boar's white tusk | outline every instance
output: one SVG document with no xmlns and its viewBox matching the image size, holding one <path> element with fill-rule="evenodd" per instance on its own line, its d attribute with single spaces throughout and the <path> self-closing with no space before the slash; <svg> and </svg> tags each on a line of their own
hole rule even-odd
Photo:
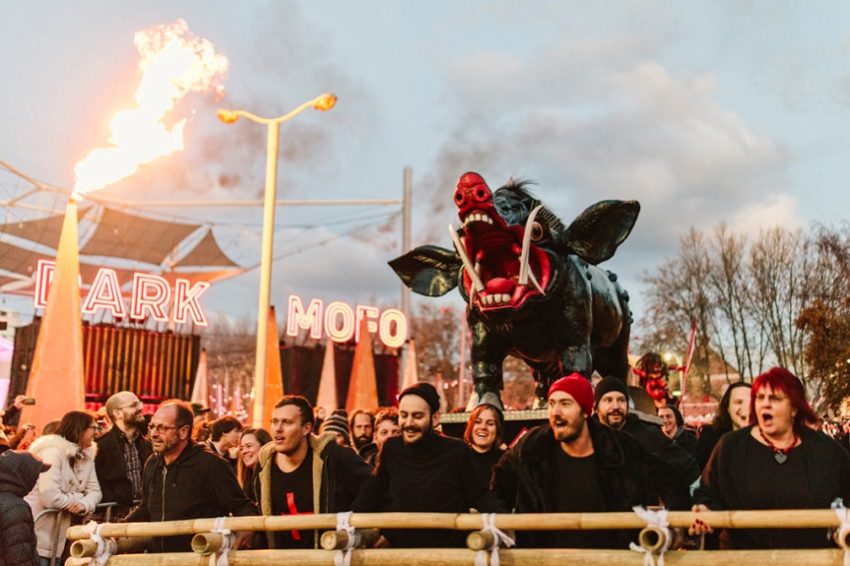
<svg viewBox="0 0 850 566">
<path fill-rule="evenodd" d="M 538 205 L 530 213 L 526 222 L 523 238 L 521 255 L 519 259 L 520 265 L 518 284 L 520 285 L 527 286 L 529 277 L 529 260 L 531 240 L 531 227 L 536 218 L 537 213 L 544 205 Z"/>
<path fill-rule="evenodd" d="M 478 292 L 483 291 L 485 287 L 479 275 L 475 271 L 466 252 L 465 247 L 458 236 L 452 224 L 449 224 L 448 229 L 451 238 L 462 262 L 472 282 L 474 289 Z"/>
</svg>

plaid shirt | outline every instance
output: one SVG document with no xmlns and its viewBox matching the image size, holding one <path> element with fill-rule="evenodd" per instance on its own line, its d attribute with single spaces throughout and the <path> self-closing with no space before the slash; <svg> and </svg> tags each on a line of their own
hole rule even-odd
<svg viewBox="0 0 850 566">
<path fill-rule="evenodd" d="M 142 439 L 141 433 L 137 431 L 133 441 L 130 441 L 120 428 L 116 430 L 119 439 L 128 479 L 130 480 L 133 492 L 133 501 L 140 501 L 142 497 L 143 488 L 142 479 L 143 461 L 142 463 L 139 453 L 138 444 Z M 133 507 L 116 506 L 111 509 L 110 522 L 119 522 L 135 508 L 135 504 Z M 98 522 L 104 522 L 106 519 L 106 509 L 98 509 L 94 514 L 93 519 Z"/>
<path fill-rule="evenodd" d="M 122 451 L 127 472 L 127 476 L 130 480 L 132 485 L 134 502 L 142 499 L 142 468 L 143 464 L 140 459 L 139 452 L 136 442 L 140 440 L 141 436 L 138 431 L 133 442 L 129 441 L 123 431 L 118 430 L 118 434 L 121 441 Z"/>
</svg>

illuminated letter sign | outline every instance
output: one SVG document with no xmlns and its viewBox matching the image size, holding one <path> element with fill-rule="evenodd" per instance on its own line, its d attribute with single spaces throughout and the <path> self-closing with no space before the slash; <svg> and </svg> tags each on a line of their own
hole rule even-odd
<svg viewBox="0 0 850 566">
<path fill-rule="evenodd" d="M 169 318 L 166 311 L 171 295 L 170 289 L 166 280 L 159 276 L 151 274 L 135 273 L 134 275 L 130 317 L 137 320 L 142 320 L 148 316 L 159 322 L 168 322 Z"/>
<path fill-rule="evenodd" d="M 173 316 L 176 323 L 185 323 L 187 320 L 187 313 L 191 315 L 194 324 L 201 326 L 207 326 L 208 322 L 204 312 L 198 301 L 200 295 L 210 288 L 209 282 L 196 282 L 193 286 L 188 279 L 177 279 L 175 283 L 174 302 L 174 307 Z"/>
<path fill-rule="evenodd" d="M 383 344 L 388 347 L 398 348 L 403 345 L 407 337 L 407 321 L 403 313 L 396 309 L 387 309 L 382 313 L 376 306 L 358 305 L 354 308 L 343 302 L 333 300 L 325 309 L 323 301 L 316 299 L 311 300 L 306 310 L 300 296 L 290 295 L 289 299 L 286 330 L 286 336 L 297 337 L 301 330 L 309 330 L 311 339 L 320 339 L 324 333 L 330 340 L 340 343 L 349 342 L 353 337 L 356 343 L 360 341 L 360 320 L 366 318 L 368 331 L 373 334 L 377 334 Z"/>
<path fill-rule="evenodd" d="M 407 336 L 407 322 L 403 313 L 396 309 L 387 309 L 381 314 L 379 326 L 379 334 L 384 344 L 389 347 L 398 348 L 404 344 Z"/>
<path fill-rule="evenodd" d="M 158 275 L 139 273 L 134 274 L 132 296 L 128 313 L 122 296 L 116 270 L 100 267 L 91 286 L 82 303 L 82 313 L 92 315 L 100 309 L 105 309 L 111 312 L 113 318 L 123 318 L 128 314 L 133 320 L 143 320 L 148 316 L 158 322 L 169 322 L 168 308 L 170 304 L 172 313 L 171 320 L 179 324 L 183 324 L 191 320 L 197 326 L 208 326 L 208 320 L 200 302 L 200 296 L 210 288 L 210 283 L 201 281 L 194 283 L 187 279 L 180 278 L 175 281 L 175 286 L 173 294 L 166 280 Z M 38 260 L 33 303 L 35 308 L 46 308 L 49 289 L 55 270 L 55 262 L 47 260 Z"/>
<path fill-rule="evenodd" d="M 287 335 L 292 336 L 297 336 L 300 329 L 309 329 L 311 337 L 315 339 L 321 338 L 322 332 L 322 318 L 323 304 L 321 300 L 315 299 L 311 302 L 306 312 L 300 297 L 292 295 L 289 298 L 287 318 Z"/>
<path fill-rule="evenodd" d="M 93 315 L 97 309 L 104 309 L 109 310 L 114 318 L 123 318 L 125 314 L 124 306 L 116 273 L 113 269 L 101 268 L 97 273 L 94 281 L 82 305 L 82 312 L 85 314 Z"/>
<path fill-rule="evenodd" d="M 45 308 L 47 304 L 49 285 L 52 280 L 55 270 L 55 262 L 47 260 L 38 260 L 35 287 L 33 300 L 35 308 Z"/>
<path fill-rule="evenodd" d="M 354 334 L 355 323 L 354 322 L 354 314 L 351 308 L 346 304 L 338 301 L 334 301 L 328 305 L 325 311 L 324 321 L 325 331 L 328 337 L 335 342 L 342 343 L 349 341 Z"/>
</svg>

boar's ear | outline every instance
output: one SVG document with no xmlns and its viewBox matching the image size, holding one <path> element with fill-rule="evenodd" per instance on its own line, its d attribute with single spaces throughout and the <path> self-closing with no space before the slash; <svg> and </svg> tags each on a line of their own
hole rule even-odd
<svg viewBox="0 0 850 566">
<path fill-rule="evenodd" d="M 459 272 L 462 265 L 461 261 L 457 253 L 437 246 L 426 245 L 418 247 L 388 263 L 398 275 L 404 284 L 417 294 L 433 297 L 444 295 L 458 285 Z"/>
<path fill-rule="evenodd" d="M 606 200 L 597 203 L 589 207 L 578 216 L 567 229 L 562 240 L 563 244 L 571 251 L 589 263 L 595 265 L 611 258 L 620 244 L 628 237 L 635 223 L 641 207 L 637 201 Z"/>
</svg>

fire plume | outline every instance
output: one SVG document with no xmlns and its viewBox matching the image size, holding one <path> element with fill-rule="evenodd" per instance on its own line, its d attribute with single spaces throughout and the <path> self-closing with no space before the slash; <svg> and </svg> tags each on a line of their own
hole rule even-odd
<svg viewBox="0 0 850 566">
<path fill-rule="evenodd" d="M 168 114 L 187 93 L 210 91 L 220 96 L 223 92 L 223 83 L 228 67 L 228 59 L 216 51 L 211 41 L 193 35 L 184 20 L 178 20 L 170 24 L 154 26 L 135 34 L 134 42 L 141 56 L 138 66 L 142 78 L 135 94 L 135 107 L 120 111 L 111 120 L 109 146 L 95 149 L 75 165 L 74 195 L 78 197 L 116 182 L 135 173 L 141 165 L 183 149 L 183 132 L 187 119 L 182 117 L 169 128 L 164 121 Z"/>
</svg>

